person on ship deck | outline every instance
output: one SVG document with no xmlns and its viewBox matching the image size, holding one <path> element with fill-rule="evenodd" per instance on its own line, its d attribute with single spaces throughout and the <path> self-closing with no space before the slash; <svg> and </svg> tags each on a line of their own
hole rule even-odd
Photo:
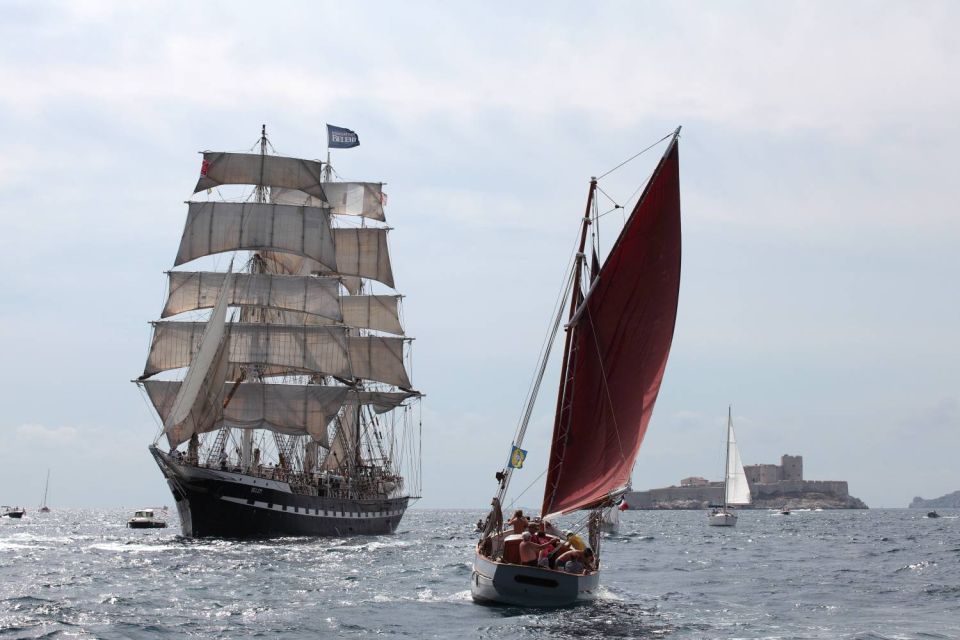
<svg viewBox="0 0 960 640">
<path fill-rule="evenodd" d="M 529 525 L 529 521 L 523 514 L 522 510 L 517 510 L 512 517 L 506 524 L 513 526 L 513 534 L 521 534 L 526 531 Z"/>
<path fill-rule="evenodd" d="M 522 540 L 519 546 L 520 565 L 536 567 L 538 564 L 538 555 L 540 550 L 548 545 L 547 543 L 539 544 L 532 541 L 532 537 L 529 531 L 522 532 Z"/>
</svg>

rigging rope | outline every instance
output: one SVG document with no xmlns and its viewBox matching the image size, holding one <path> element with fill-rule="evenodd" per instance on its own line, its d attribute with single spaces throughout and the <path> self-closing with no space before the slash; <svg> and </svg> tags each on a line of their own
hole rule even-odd
<svg viewBox="0 0 960 640">
<path fill-rule="evenodd" d="M 625 165 L 669 138 L 675 135 L 674 130 L 662 138 L 619 164 L 613 168 L 602 174 L 596 179 L 598 180 L 602 179 Z"/>
</svg>

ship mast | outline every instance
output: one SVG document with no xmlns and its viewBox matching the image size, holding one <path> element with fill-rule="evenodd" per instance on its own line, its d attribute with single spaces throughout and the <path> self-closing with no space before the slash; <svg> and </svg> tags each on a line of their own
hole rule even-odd
<svg viewBox="0 0 960 640">
<path fill-rule="evenodd" d="M 241 436 L 241 468 L 248 472 L 252 464 L 253 440 L 254 433 L 252 429 L 243 429 Z M 254 189 L 254 200 L 258 203 L 267 203 L 269 199 L 269 187 L 263 184 L 263 168 L 265 163 L 261 162 L 260 178 Z M 261 159 L 266 155 L 268 142 L 264 123 L 262 124 L 260 141 L 259 142 Z M 255 252 L 251 264 L 251 271 L 262 271 L 262 266 L 259 254 Z M 261 376 L 257 375 L 258 380 L 262 382 Z"/>
</svg>

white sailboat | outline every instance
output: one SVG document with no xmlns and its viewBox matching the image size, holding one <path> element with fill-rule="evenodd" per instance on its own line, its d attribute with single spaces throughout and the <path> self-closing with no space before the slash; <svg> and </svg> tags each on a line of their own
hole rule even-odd
<svg viewBox="0 0 960 640">
<path fill-rule="evenodd" d="M 713 526 L 735 526 L 738 517 L 731 507 L 735 505 L 747 505 L 751 503 L 751 491 L 744 470 L 735 437 L 732 421 L 731 410 L 728 406 L 727 446 L 725 475 L 724 480 L 724 500 L 723 505 L 718 505 L 712 509 L 708 516 L 708 523 Z"/>
</svg>

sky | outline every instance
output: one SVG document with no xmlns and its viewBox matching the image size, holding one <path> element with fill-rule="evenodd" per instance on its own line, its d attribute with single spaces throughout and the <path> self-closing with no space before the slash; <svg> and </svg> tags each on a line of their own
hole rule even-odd
<svg viewBox="0 0 960 640">
<path fill-rule="evenodd" d="M 728 404 L 745 464 L 775 462 L 785 453 L 802 455 L 807 479 L 848 480 L 851 493 L 873 507 L 905 507 L 913 496 L 935 497 L 960 488 L 956 453 L 960 448 L 960 272 L 957 153 L 960 143 L 960 5 L 944 2 L 532 2 L 528 3 L 216 2 L 205 3 L 37 2 L 10 0 L 0 3 L 0 363 L 0 504 L 39 504 L 48 467 L 52 507 L 167 505 L 173 501 L 146 449 L 156 435 L 157 419 L 131 380 L 141 372 L 173 260 L 203 150 L 245 151 L 255 143 L 262 123 L 281 155 L 324 159 L 326 122 L 357 131 L 361 146 L 333 154 L 333 165 L 344 179 L 386 181 L 391 258 L 414 351 L 413 380 L 423 393 L 423 508 L 483 508 L 497 488 L 493 475 L 504 464 L 582 213 L 590 176 L 599 175 L 682 125 L 680 146 L 683 258 L 678 319 L 669 364 L 633 478 L 634 489 L 668 486 L 691 474 L 720 479 Z M 550 372 L 527 435 L 528 463 L 512 481 L 522 506 L 539 505 L 537 478 L 547 462 L 557 373 Z M 661 146 L 620 170 L 600 186 L 622 201 L 647 179 Z M 608 244 L 616 232 L 614 215 L 600 235 Z"/>
</svg>

